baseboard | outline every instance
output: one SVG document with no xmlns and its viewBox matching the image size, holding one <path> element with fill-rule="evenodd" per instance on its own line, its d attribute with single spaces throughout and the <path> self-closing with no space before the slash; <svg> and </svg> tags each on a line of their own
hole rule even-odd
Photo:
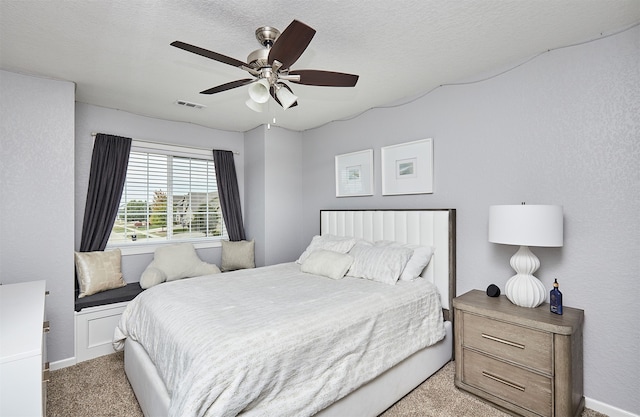
<svg viewBox="0 0 640 417">
<path fill-rule="evenodd" d="M 599 401 L 586 397 L 585 398 L 585 407 L 598 412 L 606 415 L 609 417 L 640 417 L 638 415 L 621 409 Z"/>
<path fill-rule="evenodd" d="M 53 371 L 71 366 L 75 365 L 77 362 L 75 357 L 71 357 L 71 358 L 64 359 L 59 361 L 53 362 L 49 364 L 51 372 L 52 371 Z"/>
</svg>

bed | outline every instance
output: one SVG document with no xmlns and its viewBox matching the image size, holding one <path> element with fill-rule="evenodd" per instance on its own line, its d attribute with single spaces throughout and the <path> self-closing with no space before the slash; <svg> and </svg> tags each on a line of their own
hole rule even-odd
<svg viewBox="0 0 640 417">
<path fill-rule="evenodd" d="M 125 371 L 145 416 L 192 415 L 220 416 L 227 415 L 258 415 L 377 416 L 425 380 L 452 359 L 453 341 L 450 309 L 455 292 L 455 209 L 427 209 L 423 210 L 321 210 L 319 236 L 351 238 L 394 245 L 419 245 L 433 247 L 433 256 L 419 278 L 412 281 L 400 281 L 393 285 L 348 276 L 338 280 L 301 272 L 306 263 L 289 263 L 173 282 L 149 289 L 131 302 L 123 315 L 114 344 L 124 345 Z M 210 320 L 211 324 L 206 330 L 196 326 Z M 245 313 L 242 304 L 250 304 L 254 310 Z M 151 304 L 159 304 L 159 312 L 151 312 Z M 200 301 L 211 307 L 196 307 Z"/>
</svg>

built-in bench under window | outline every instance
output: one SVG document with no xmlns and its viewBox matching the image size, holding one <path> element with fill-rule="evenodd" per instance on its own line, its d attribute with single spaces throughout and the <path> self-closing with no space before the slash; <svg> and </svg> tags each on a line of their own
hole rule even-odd
<svg viewBox="0 0 640 417">
<path fill-rule="evenodd" d="M 76 288 L 75 297 L 75 311 L 78 312 L 84 308 L 130 301 L 143 291 L 138 281 L 134 283 L 128 283 L 126 286 L 101 292 L 88 296 L 82 298 L 78 298 L 79 290 Z"/>
</svg>

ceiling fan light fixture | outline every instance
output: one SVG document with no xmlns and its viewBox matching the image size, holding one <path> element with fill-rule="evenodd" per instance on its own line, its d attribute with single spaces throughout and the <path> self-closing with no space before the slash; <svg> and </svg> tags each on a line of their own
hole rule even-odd
<svg viewBox="0 0 640 417">
<path fill-rule="evenodd" d="M 213 51 L 179 41 L 174 41 L 170 45 L 184 50 L 246 71 L 256 79 L 246 78 L 230 82 L 201 91 L 200 93 L 209 95 L 219 93 L 243 86 L 249 85 L 249 95 L 252 103 L 247 102 L 248 106 L 256 111 L 263 111 L 260 105 L 267 104 L 270 96 L 285 109 L 297 106 L 297 98 L 287 84 L 280 81 L 285 81 L 312 86 L 335 87 L 354 87 L 358 79 L 358 75 L 320 70 L 291 70 L 291 66 L 296 62 L 307 48 L 316 32 L 316 30 L 297 20 L 293 20 L 282 33 L 270 26 L 264 26 L 256 29 L 256 39 L 264 47 L 250 53 L 246 62 L 241 61 Z"/>
<path fill-rule="evenodd" d="M 251 84 L 249 88 L 249 96 L 254 102 L 262 104 L 267 102 L 270 96 L 269 92 L 270 88 L 269 81 L 263 78 L 262 78 L 257 81 Z"/>
<path fill-rule="evenodd" d="M 293 105 L 297 101 L 298 97 L 289 90 L 278 85 L 276 85 L 276 95 L 281 104 L 284 109 L 287 109 Z"/>
<path fill-rule="evenodd" d="M 263 112 L 267 109 L 267 105 L 263 103 L 258 103 L 251 99 L 247 99 L 246 102 L 247 107 L 256 112 Z"/>
</svg>

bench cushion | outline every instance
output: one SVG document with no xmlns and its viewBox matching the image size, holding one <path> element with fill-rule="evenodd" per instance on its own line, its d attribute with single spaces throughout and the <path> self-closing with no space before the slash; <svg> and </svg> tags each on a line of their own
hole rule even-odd
<svg viewBox="0 0 640 417">
<path fill-rule="evenodd" d="M 104 291 L 88 296 L 82 298 L 78 298 L 79 292 L 80 291 L 76 290 L 75 299 L 75 312 L 81 311 L 84 308 L 129 301 L 136 297 L 140 293 L 143 291 L 138 282 L 133 283 L 128 283 L 126 286 Z"/>
</svg>

